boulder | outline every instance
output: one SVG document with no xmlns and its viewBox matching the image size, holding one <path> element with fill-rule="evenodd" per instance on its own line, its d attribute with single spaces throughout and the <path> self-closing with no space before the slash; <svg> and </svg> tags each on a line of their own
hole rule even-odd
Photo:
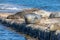
<svg viewBox="0 0 60 40">
<path fill-rule="evenodd" d="M 50 18 L 60 18 L 60 13 L 58 12 L 52 12 L 49 17 Z"/>
<path fill-rule="evenodd" d="M 59 24 L 55 23 L 57 24 L 52 24 L 50 27 L 50 31 L 53 31 L 60 30 L 60 24 Z"/>
<path fill-rule="evenodd" d="M 24 16 L 26 23 L 29 23 L 27 24 L 31 23 L 35 23 L 39 22 L 39 20 L 43 17 L 41 15 L 33 14 L 35 13 L 32 13 L 28 14 L 24 15 Z"/>
<path fill-rule="evenodd" d="M 58 11 L 56 14 L 55 12 L 55 17 L 59 17 L 60 19 L 60 13 Z"/>
</svg>

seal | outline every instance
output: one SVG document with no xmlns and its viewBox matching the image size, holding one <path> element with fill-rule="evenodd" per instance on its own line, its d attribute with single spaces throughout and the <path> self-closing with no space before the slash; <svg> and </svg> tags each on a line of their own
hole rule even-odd
<svg viewBox="0 0 60 40">
<path fill-rule="evenodd" d="M 50 18 L 60 18 L 60 13 L 58 12 L 52 12 L 49 17 Z"/>
<path fill-rule="evenodd" d="M 24 14 L 25 22 L 28 24 L 32 24 L 40 22 L 39 21 L 42 17 L 42 15 L 34 14 L 36 13 L 30 13 L 25 15 Z"/>
<path fill-rule="evenodd" d="M 13 15 L 10 15 L 6 18 L 9 19 L 15 19 L 24 18 L 24 15 L 27 14 L 32 13 L 39 10 L 40 9 L 36 9 L 32 8 L 33 9 L 26 9 L 22 11 L 18 12 L 17 13 Z"/>
</svg>

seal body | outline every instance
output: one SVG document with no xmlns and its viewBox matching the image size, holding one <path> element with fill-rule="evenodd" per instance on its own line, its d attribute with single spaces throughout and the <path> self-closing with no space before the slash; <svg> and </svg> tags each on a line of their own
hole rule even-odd
<svg viewBox="0 0 60 40">
<path fill-rule="evenodd" d="M 35 13 L 32 13 L 28 14 L 24 15 L 24 16 L 26 23 L 29 23 L 27 24 L 31 23 L 35 23 L 39 22 L 39 20 L 43 17 L 41 15 L 33 14 Z"/>
</svg>

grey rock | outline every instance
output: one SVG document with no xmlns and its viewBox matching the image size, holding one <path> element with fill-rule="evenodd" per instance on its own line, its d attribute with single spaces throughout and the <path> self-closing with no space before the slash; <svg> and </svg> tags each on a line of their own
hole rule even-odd
<svg viewBox="0 0 60 40">
<path fill-rule="evenodd" d="M 49 17 L 50 18 L 60 18 L 60 13 L 58 12 L 52 12 Z"/>
</svg>

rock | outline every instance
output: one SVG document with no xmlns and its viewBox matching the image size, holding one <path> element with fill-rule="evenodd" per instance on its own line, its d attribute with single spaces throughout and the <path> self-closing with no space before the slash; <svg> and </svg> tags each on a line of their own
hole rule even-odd
<svg viewBox="0 0 60 40">
<path fill-rule="evenodd" d="M 34 36 L 32 37 L 38 36 L 39 40 L 49 40 L 50 38 L 50 31 L 45 29 L 47 28 L 39 25 L 32 24 L 28 24 L 27 27 L 31 27 L 32 29 L 30 33 Z M 30 35 L 30 34 L 29 33 L 29 35 Z"/>
<path fill-rule="evenodd" d="M 55 16 L 55 15 L 51 13 L 49 17 L 50 18 L 54 18 Z"/>
<path fill-rule="evenodd" d="M 42 15 L 42 17 L 48 18 L 50 15 L 52 13 L 44 10 L 37 10 L 39 11 L 35 11 L 34 13 L 40 15 Z"/>
<path fill-rule="evenodd" d="M 60 19 L 60 13 L 58 11 L 56 14 L 55 12 L 55 17 L 59 17 Z"/>
<path fill-rule="evenodd" d="M 60 40 L 60 30 L 55 30 L 57 31 L 52 31 L 50 36 L 51 40 Z"/>
<path fill-rule="evenodd" d="M 55 35 L 56 35 L 56 39 L 59 40 L 60 40 L 60 30 L 56 30 Z"/>
<path fill-rule="evenodd" d="M 53 31 L 60 30 L 60 25 L 56 24 L 52 24 L 50 27 L 50 31 Z"/>
<path fill-rule="evenodd" d="M 10 15 L 6 18 L 9 19 L 19 19 L 21 17 L 16 15 L 17 16 L 14 15 Z"/>
<path fill-rule="evenodd" d="M 43 17 L 41 15 L 33 14 L 35 13 L 32 13 L 28 14 L 24 15 L 24 16 L 26 23 L 29 23 L 27 24 L 31 23 L 35 23 L 39 22 L 39 20 Z"/>
<path fill-rule="evenodd" d="M 60 18 L 60 13 L 58 12 L 52 12 L 49 17 L 50 18 Z"/>
</svg>

